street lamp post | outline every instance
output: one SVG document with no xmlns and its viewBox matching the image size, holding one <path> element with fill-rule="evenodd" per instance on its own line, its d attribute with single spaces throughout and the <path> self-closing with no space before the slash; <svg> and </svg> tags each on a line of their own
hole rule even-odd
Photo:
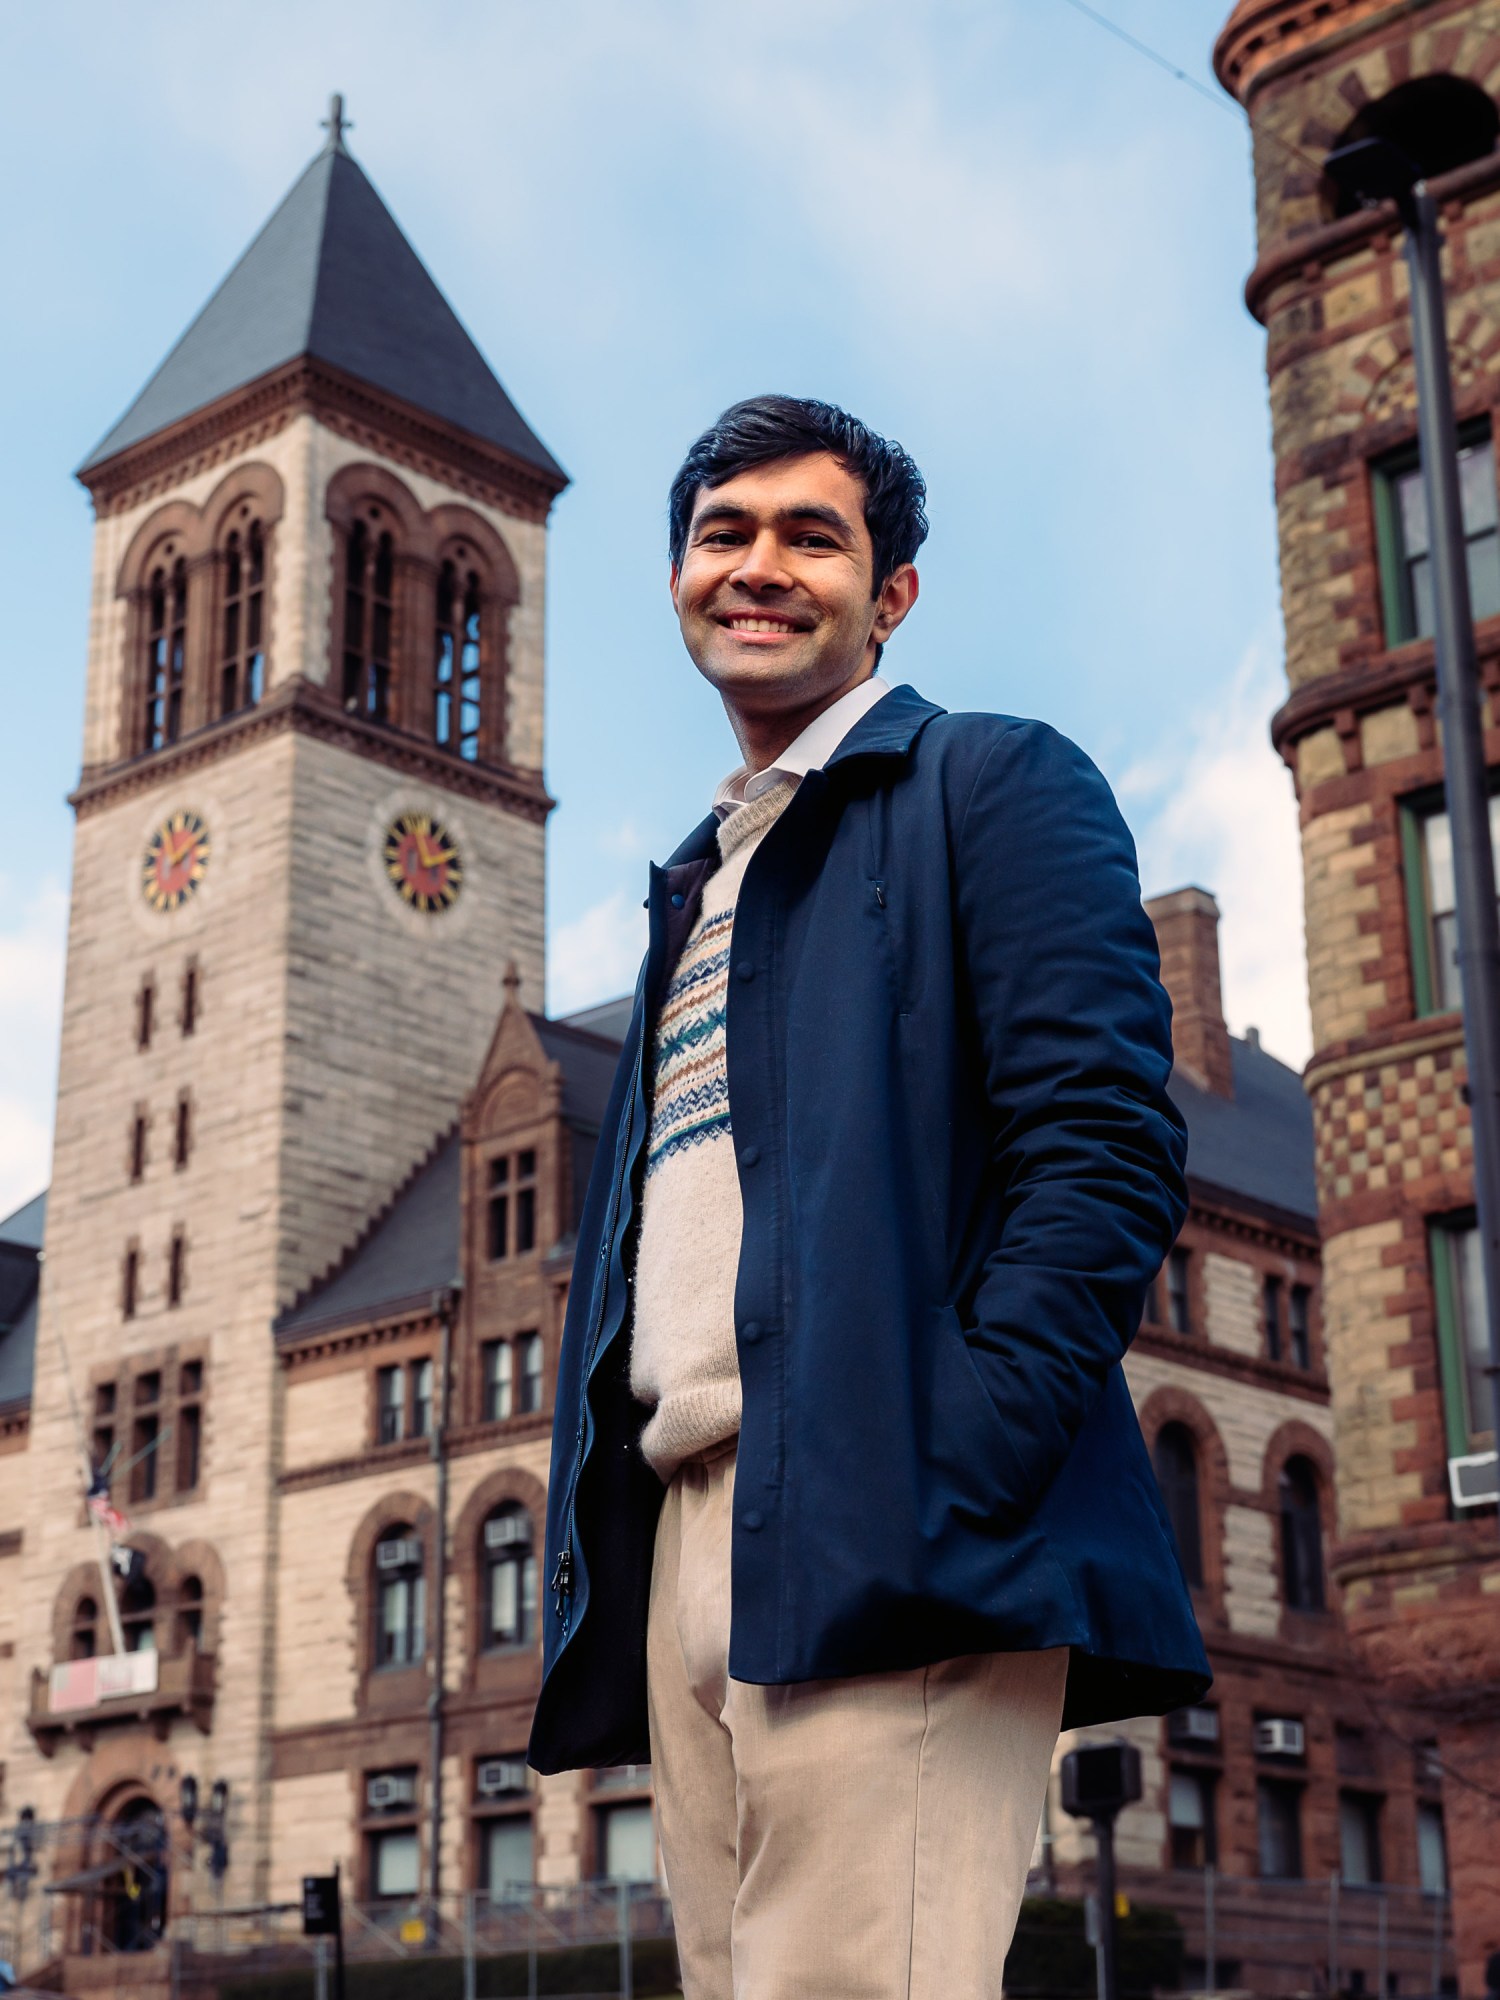
<svg viewBox="0 0 1500 2000">
<path fill-rule="evenodd" d="M 1496 1443 L 1496 1487 L 1500 1492 L 1500 945 L 1482 711 L 1460 494 L 1457 445 L 1446 323 L 1437 205 L 1417 165 L 1388 141 L 1369 138 L 1334 151 L 1325 166 L 1334 182 L 1368 207 L 1393 199 L 1405 227 L 1405 255 L 1409 271 L 1420 454 L 1431 550 L 1438 705 L 1443 738 L 1444 788 L 1452 840 L 1457 936 L 1472 1133 L 1475 1197 L 1488 1328 L 1491 1417 Z"/>
</svg>

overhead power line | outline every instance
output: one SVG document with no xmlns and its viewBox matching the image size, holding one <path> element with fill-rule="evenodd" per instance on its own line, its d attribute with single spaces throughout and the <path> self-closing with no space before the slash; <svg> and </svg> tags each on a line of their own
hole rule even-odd
<svg viewBox="0 0 1500 2000">
<path fill-rule="evenodd" d="M 1223 94 L 1193 76 L 1165 55 L 1131 33 L 1083 0 L 1065 0 L 1076 10 L 1109 34 L 1220 109 L 1236 114 L 1235 109 Z"/>
</svg>

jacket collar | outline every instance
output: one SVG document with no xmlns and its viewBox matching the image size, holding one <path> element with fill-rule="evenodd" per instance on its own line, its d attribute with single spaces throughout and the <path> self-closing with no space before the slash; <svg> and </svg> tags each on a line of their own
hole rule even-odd
<svg viewBox="0 0 1500 2000">
<path fill-rule="evenodd" d="M 902 758 L 908 754 L 917 736 L 930 720 L 947 712 L 938 705 L 928 701 L 907 683 L 892 688 L 852 727 L 822 769 L 830 771 L 856 758 Z M 666 870 L 717 855 L 718 814 L 711 812 L 686 838 L 663 865 Z"/>
</svg>

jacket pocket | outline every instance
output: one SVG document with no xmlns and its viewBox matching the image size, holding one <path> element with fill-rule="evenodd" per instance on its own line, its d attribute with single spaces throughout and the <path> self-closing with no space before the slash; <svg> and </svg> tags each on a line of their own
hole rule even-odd
<svg viewBox="0 0 1500 2000">
<path fill-rule="evenodd" d="M 945 1444 L 944 1457 L 961 1480 L 964 1491 L 984 1492 L 994 1513 L 1008 1523 L 1026 1519 L 1034 1513 L 1039 1496 L 1000 1408 L 985 1383 L 955 1307 L 946 1305 L 931 1309 L 930 1317 L 935 1363 L 934 1418 Z"/>
</svg>

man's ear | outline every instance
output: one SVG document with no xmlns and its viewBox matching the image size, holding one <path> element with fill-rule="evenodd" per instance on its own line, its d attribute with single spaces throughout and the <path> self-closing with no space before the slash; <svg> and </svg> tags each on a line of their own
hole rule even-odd
<svg viewBox="0 0 1500 2000">
<path fill-rule="evenodd" d="M 669 591 L 675 612 L 679 610 L 678 593 L 680 574 L 680 565 L 675 562 L 669 562 Z"/>
<path fill-rule="evenodd" d="M 919 576 L 914 564 L 899 565 L 886 580 L 878 595 L 875 620 L 872 635 L 878 643 L 884 643 L 904 619 L 919 595 Z"/>
</svg>

